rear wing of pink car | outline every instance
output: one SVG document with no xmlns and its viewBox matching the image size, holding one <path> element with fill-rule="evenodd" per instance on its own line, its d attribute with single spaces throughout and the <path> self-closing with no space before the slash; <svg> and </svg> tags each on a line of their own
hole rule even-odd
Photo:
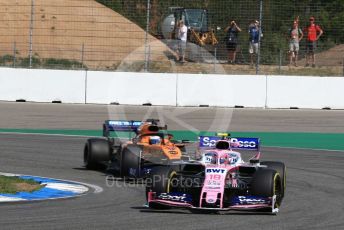
<svg viewBox="0 0 344 230">
<path fill-rule="evenodd" d="M 259 138 L 241 137 L 232 137 L 227 140 L 231 142 L 231 149 L 246 150 L 260 151 L 260 140 Z M 214 148 L 216 144 L 216 142 L 223 139 L 223 137 L 217 136 L 200 136 L 199 139 L 199 147 L 202 148 Z"/>
</svg>

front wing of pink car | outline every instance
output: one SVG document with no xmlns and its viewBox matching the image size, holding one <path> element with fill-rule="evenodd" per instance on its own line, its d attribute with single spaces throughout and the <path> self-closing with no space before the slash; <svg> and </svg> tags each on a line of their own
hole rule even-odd
<svg viewBox="0 0 344 230">
<path fill-rule="evenodd" d="M 154 204 L 158 204 L 162 205 L 176 208 L 193 209 L 205 210 L 224 211 L 252 211 L 265 210 L 274 214 L 275 214 L 280 210 L 275 207 L 276 196 L 270 197 L 245 196 L 233 196 L 229 204 L 225 205 L 220 205 L 223 207 L 210 207 L 205 205 L 201 206 L 195 206 L 191 195 L 187 194 L 179 193 L 164 193 L 158 194 L 154 192 L 148 192 L 148 205 Z"/>
</svg>

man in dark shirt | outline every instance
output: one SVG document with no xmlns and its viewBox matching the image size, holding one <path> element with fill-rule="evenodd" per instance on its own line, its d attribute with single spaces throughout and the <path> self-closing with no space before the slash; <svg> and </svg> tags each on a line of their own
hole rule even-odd
<svg viewBox="0 0 344 230">
<path fill-rule="evenodd" d="M 226 46 L 228 53 L 228 60 L 230 64 L 234 64 L 235 63 L 236 55 L 236 51 L 238 40 L 238 32 L 241 32 L 241 30 L 239 26 L 237 25 L 235 21 L 231 21 L 229 26 L 225 29 L 226 34 L 227 32 L 226 39 Z"/>
</svg>

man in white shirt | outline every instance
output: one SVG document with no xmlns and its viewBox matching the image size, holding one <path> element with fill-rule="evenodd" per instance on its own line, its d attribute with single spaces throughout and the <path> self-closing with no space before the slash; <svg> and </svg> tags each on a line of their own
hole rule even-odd
<svg viewBox="0 0 344 230">
<path fill-rule="evenodd" d="M 185 54 L 187 39 L 187 28 L 184 23 L 184 21 L 180 20 L 178 26 L 178 45 L 179 61 L 183 63 L 185 62 Z"/>
</svg>

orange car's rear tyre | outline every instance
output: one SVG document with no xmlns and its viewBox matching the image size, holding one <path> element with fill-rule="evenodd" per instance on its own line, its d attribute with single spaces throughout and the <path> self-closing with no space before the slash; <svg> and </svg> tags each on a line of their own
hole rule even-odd
<svg viewBox="0 0 344 230">
<path fill-rule="evenodd" d="M 109 161 L 110 159 L 110 154 L 111 154 L 109 142 L 105 139 L 95 138 L 91 138 L 87 140 L 87 141 L 84 148 L 84 164 L 87 169 L 102 169 L 106 166 L 102 163 Z"/>
</svg>

